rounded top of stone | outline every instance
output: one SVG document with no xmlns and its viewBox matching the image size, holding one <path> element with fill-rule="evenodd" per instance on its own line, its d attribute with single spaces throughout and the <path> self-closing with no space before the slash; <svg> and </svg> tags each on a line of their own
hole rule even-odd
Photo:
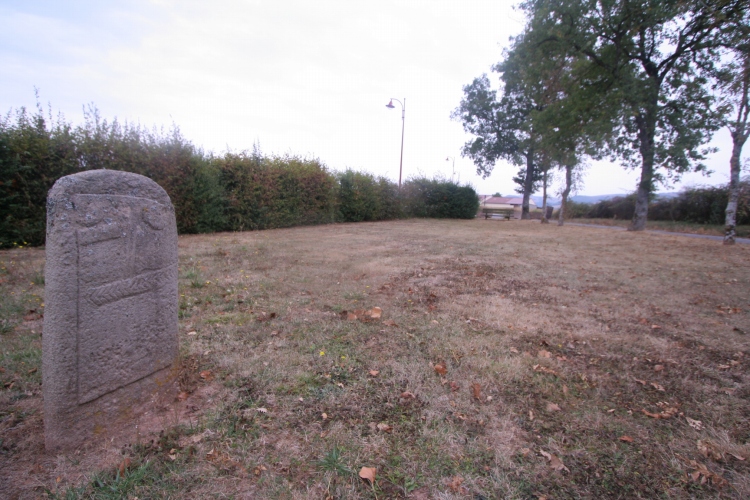
<svg viewBox="0 0 750 500">
<path fill-rule="evenodd" d="M 101 170 L 91 170 L 69 175 L 58 179 L 49 192 L 48 198 L 55 198 L 59 196 L 69 196 L 77 194 L 123 195 L 150 199 L 166 205 L 171 205 L 169 197 L 162 187 L 146 176 L 129 172 L 99 169 Z"/>
</svg>

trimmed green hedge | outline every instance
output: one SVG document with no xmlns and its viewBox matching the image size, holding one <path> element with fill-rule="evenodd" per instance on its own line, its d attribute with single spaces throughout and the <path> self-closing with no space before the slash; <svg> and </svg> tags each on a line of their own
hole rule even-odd
<svg viewBox="0 0 750 500">
<path fill-rule="evenodd" d="M 448 182 L 421 178 L 408 180 L 401 189 L 388 179 L 349 169 L 340 173 L 332 172 L 318 160 L 292 156 L 264 156 L 256 146 L 252 152 L 230 153 L 220 156 L 204 153 L 184 138 L 176 126 L 168 131 L 102 119 L 95 108 L 87 109 L 83 125 L 74 127 L 63 120 L 46 118 L 39 106 L 33 113 L 23 107 L 0 118 L 0 248 L 44 244 L 46 225 L 46 196 L 55 181 L 63 176 L 90 169 L 108 169 L 134 172 L 150 177 L 165 189 L 175 206 L 178 231 L 182 233 L 202 233 L 264 229 L 337 222 L 375 221 L 409 217 L 472 218 L 478 210 L 478 198 L 473 188 Z"/>
<path fill-rule="evenodd" d="M 728 202 L 728 184 L 723 186 L 687 188 L 674 197 L 659 199 L 649 204 L 648 216 L 649 220 L 673 221 L 721 225 L 725 223 L 725 213 Z M 570 203 L 566 209 L 566 215 L 570 218 L 613 218 L 625 220 L 632 219 L 635 207 L 635 193 L 622 197 L 617 197 L 594 204 Z M 740 184 L 740 193 L 736 218 L 736 225 L 743 225 L 750 224 L 750 178 L 745 177 Z"/>
</svg>

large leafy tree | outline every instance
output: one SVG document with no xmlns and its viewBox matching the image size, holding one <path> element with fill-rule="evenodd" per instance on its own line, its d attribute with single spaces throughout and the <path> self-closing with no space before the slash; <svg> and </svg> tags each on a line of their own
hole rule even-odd
<svg viewBox="0 0 750 500">
<path fill-rule="evenodd" d="M 719 59 L 720 25 L 743 14 L 747 0 L 530 0 L 524 4 L 537 38 L 567 46 L 586 63 L 587 68 L 579 68 L 589 79 L 582 91 L 606 93 L 612 127 L 615 132 L 608 143 L 608 153 L 624 162 L 627 167 L 640 168 L 641 175 L 637 190 L 635 212 L 631 229 L 644 230 L 647 217 L 649 196 L 657 182 L 679 177 L 684 172 L 706 170 L 703 161 L 710 150 L 702 147 L 721 124 L 721 113 L 707 84 L 706 71 Z"/>
<path fill-rule="evenodd" d="M 515 38 L 513 49 L 502 66 L 505 70 L 504 79 L 511 87 L 525 88 L 538 104 L 530 115 L 532 126 L 537 135 L 537 160 L 541 177 L 545 179 L 552 168 L 561 168 L 564 172 L 563 203 L 558 223 L 563 224 L 563 210 L 574 183 L 581 184 L 580 172 L 583 158 L 587 156 L 599 158 L 603 143 L 611 134 L 609 114 L 613 108 L 606 101 L 612 97 L 605 89 L 598 69 L 590 67 L 570 45 L 549 36 L 545 29 L 546 19 L 531 17 L 522 35 Z"/>
<path fill-rule="evenodd" d="M 464 130 L 475 136 L 463 146 L 462 154 L 472 159 L 477 169 L 477 173 L 485 178 L 491 174 L 497 161 L 503 159 L 514 165 L 523 166 L 517 179 L 522 184 L 521 189 L 523 194 L 522 219 L 529 218 L 529 198 L 533 191 L 536 178 L 535 171 L 536 167 L 535 158 L 537 137 L 531 125 L 531 114 L 536 105 L 529 96 L 520 88 L 515 88 L 505 85 L 499 100 L 497 91 L 493 89 L 489 79 L 485 74 L 464 87 L 464 96 L 458 108 L 453 112 L 452 117 L 462 122 Z M 501 69 L 497 65 L 494 69 Z"/>
</svg>

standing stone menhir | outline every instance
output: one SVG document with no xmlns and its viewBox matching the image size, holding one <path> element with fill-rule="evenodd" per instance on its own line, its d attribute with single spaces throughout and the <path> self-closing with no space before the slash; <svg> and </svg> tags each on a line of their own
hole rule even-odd
<svg viewBox="0 0 750 500">
<path fill-rule="evenodd" d="M 177 235 L 174 210 L 166 192 L 152 180 L 140 175 L 120 171 L 94 170 L 63 177 L 56 182 L 48 194 L 45 284 L 45 308 L 43 338 L 43 388 L 46 449 L 50 451 L 74 448 L 96 437 L 108 438 L 114 432 L 137 423 L 138 414 L 174 395 L 174 379 L 178 346 L 177 331 Z"/>
</svg>

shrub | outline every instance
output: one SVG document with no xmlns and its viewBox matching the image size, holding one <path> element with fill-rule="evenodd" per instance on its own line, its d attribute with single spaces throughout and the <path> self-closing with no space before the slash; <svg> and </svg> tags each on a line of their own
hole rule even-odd
<svg viewBox="0 0 750 500">
<path fill-rule="evenodd" d="M 451 218 L 470 219 L 475 217 L 479 209 L 479 199 L 474 189 L 469 186 L 461 186 L 453 182 L 440 179 L 428 179 L 424 177 L 407 179 L 402 188 L 402 195 L 404 202 L 404 210 L 409 216 L 418 217 Z"/>
<path fill-rule="evenodd" d="M 226 196 L 228 230 L 239 231 L 334 222 L 336 203 L 336 180 L 317 159 L 308 160 L 293 156 L 273 157 L 263 157 L 257 149 L 251 153 L 231 154 L 212 160 L 220 172 L 220 181 Z"/>
<path fill-rule="evenodd" d="M 347 170 L 337 175 L 338 185 L 338 220 L 345 222 L 373 221 L 382 219 L 382 201 L 379 196 L 380 186 L 377 180 L 372 174 Z"/>
</svg>

